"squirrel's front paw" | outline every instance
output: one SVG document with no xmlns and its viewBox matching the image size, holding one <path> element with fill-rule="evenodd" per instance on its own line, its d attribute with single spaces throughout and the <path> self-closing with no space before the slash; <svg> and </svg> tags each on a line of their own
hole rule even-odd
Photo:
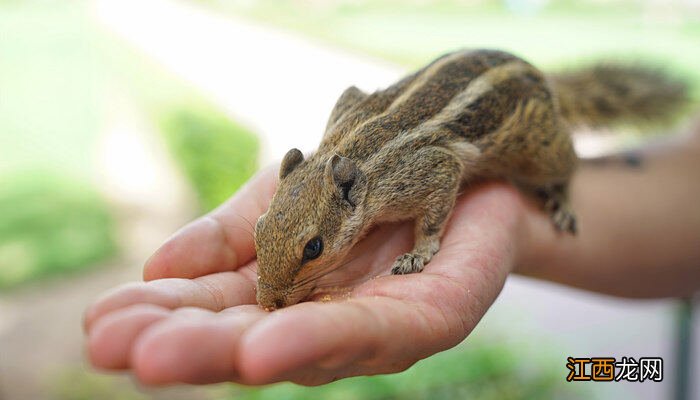
<svg viewBox="0 0 700 400">
<path fill-rule="evenodd" d="M 417 254 L 407 253 L 398 257 L 394 263 L 391 270 L 392 275 L 399 275 L 415 273 L 422 271 L 427 260 L 422 256 Z"/>
</svg>

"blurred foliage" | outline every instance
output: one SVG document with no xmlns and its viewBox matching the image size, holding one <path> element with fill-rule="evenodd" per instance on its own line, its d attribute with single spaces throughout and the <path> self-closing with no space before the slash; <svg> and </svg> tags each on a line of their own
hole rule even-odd
<svg viewBox="0 0 700 400">
<path fill-rule="evenodd" d="M 158 122 L 173 156 L 194 188 L 204 209 L 211 209 L 235 191 L 255 170 L 258 144 L 254 136 L 228 119 L 194 90 L 109 35 L 92 22 L 87 2 L 82 1 L 70 2 L 12 1 L 0 3 L 0 81 L 2 100 L 0 104 L 0 288 L 6 288 L 45 276 L 62 274 L 94 265 L 115 254 L 114 227 L 107 204 L 97 194 L 93 184 L 95 177 L 95 152 L 103 130 L 104 121 L 113 95 L 129 97 L 147 117 Z M 51 173 L 32 173 L 26 171 L 56 171 Z"/>
<path fill-rule="evenodd" d="M 0 177 L 0 288 L 6 288 L 35 278 L 72 272 L 113 255 L 116 250 L 112 229 L 113 223 L 106 206 L 96 193 L 82 184 L 47 172 Z"/>
<path fill-rule="evenodd" d="M 257 169 L 258 140 L 253 134 L 233 122 L 229 118 L 210 109 L 199 106 L 191 105 L 184 107 L 174 108 L 162 118 L 161 126 L 167 142 L 174 156 L 197 193 L 201 205 L 207 211 L 214 208 L 229 197 L 244 183 L 248 180 Z"/>
<path fill-rule="evenodd" d="M 93 265 L 116 253 L 112 221 L 107 205 L 91 185 L 93 154 L 89 150 L 96 146 L 100 130 L 100 113 L 94 44 L 86 17 L 86 10 L 73 4 L 69 6 L 35 1 L 0 2 L 0 100 L 0 288 L 7 288 L 34 279 L 71 272 Z"/>
<path fill-rule="evenodd" d="M 105 74 L 120 86 L 127 88 L 132 100 L 139 109 L 143 110 L 154 120 L 168 147 L 172 156 L 195 191 L 201 207 L 204 211 L 214 208 L 236 191 L 258 168 L 259 143 L 257 137 L 249 130 L 236 123 L 208 100 L 195 88 L 180 80 L 153 61 L 114 37 L 104 35 L 100 49 L 100 58 L 103 62 Z"/>
<path fill-rule="evenodd" d="M 447 400 L 459 399 L 482 400 L 572 400 L 592 398 L 588 388 L 566 384 L 565 379 L 566 371 L 562 361 L 538 354 L 536 358 L 530 357 L 521 349 L 499 343 L 492 338 L 473 338 L 456 348 L 421 361 L 406 371 L 396 374 L 349 378 L 318 387 L 306 387 L 288 383 L 282 383 L 259 388 L 228 384 L 211 385 L 198 392 L 197 398 L 225 400 Z M 54 399 L 62 400 L 104 399 L 109 400 L 139 400 L 144 398 L 144 394 L 130 385 L 123 384 L 129 381 L 123 376 L 96 374 L 77 367 L 64 369 L 52 377 L 51 384 Z"/>
<path fill-rule="evenodd" d="M 322 386 L 309 388 L 287 383 L 273 385 L 262 389 L 233 386 L 229 400 L 294 400 L 313 399 L 336 400 L 387 400 L 391 399 L 414 400 L 442 400 L 463 399 L 486 400 L 513 400 L 584 399 L 583 394 L 564 382 L 565 372 L 563 368 L 553 370 L 550 366 L 562 364 L 548 360 L 547 366 L 529 362 L 528 357 L 517 350 L 494 342 L 476 341 L 470 339 L 467 343 L 449 351 L 425 359 L 406 371 L 398 374 L 350 378 Z"/>
</svg>

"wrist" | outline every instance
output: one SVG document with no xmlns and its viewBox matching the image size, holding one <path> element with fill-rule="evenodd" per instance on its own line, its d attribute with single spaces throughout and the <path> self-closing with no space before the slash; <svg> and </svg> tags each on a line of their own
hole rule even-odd
<svg viewBox="0 0 700 400">
<path fill-rule="evenodd" d="M 523 275 L 546 278 L 548 269 L 550 268 L 559 252 L 560 240 L 561 235 L 553 228 L 550 218 L 531 200 L 521 195 L 519 205 L 519 217 L 514 239 L 516 249 L 513 266 L 511 272 Z"/>
</svg>

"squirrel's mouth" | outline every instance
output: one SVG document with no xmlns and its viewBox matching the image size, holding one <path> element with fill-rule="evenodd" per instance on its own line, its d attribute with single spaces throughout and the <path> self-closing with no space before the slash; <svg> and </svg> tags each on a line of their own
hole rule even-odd
<svg viewBox="0 0 700 400">
<path fill-rule="evenodd" d="M 272 311 L 285 307 L 285 305 L 284 300 L 280 299 L 276 299 L 273 301 L 273 305 L 267 306 L 264 307 L 265 311 L 271 312 Z"/>
<path fill-rule="evenodd" d="M 303 300 L 310 294 L 314 287 L 313 283 L 298 287 L 294 286 L 283 288 L 277 288 L 271 285 L 259 281 L 257 289 L 257 303 L 267 311 L 271 311 L 296 304 Z"/>
</svg>

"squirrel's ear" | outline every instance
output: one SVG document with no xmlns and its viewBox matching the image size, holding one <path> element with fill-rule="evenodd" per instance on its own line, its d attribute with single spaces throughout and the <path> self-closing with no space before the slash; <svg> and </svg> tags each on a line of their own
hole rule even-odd
<svg viewBox="0 0 700 400">
<path fill-rule="evenodd" d="M 325 170 L 325 178 L 328 184 L 332 185 L 339 190 L 342 198 L 353 208 L 360 202 L 365 184 L 365 179 L 364 175 L 353 160 L 335 154 L 328 161 Z"/>
<path fill-rule="evenodd" d="M 260 216 L 256 222 L 254 229 L 256 235 L 260 228 L 264 223 L 265 218 L 267 214 L 267 212 Z"/>
<path fill-rule="evenodd" d="M 304 157 L 301 151 L 295 148 L 293 148 L 287 152 L 282 161 L 279 174 L 281 180 L 294 170 L 304 159 Z"/>
<path fill-rule="evenodd" d="M 345 90 L 337 101 L 328 120 L 326 128 L 326 132 L 348 111 L 356 105 L 368 97 L 368 95 L 356 87 L 352 86 Z"/>
</svg>

